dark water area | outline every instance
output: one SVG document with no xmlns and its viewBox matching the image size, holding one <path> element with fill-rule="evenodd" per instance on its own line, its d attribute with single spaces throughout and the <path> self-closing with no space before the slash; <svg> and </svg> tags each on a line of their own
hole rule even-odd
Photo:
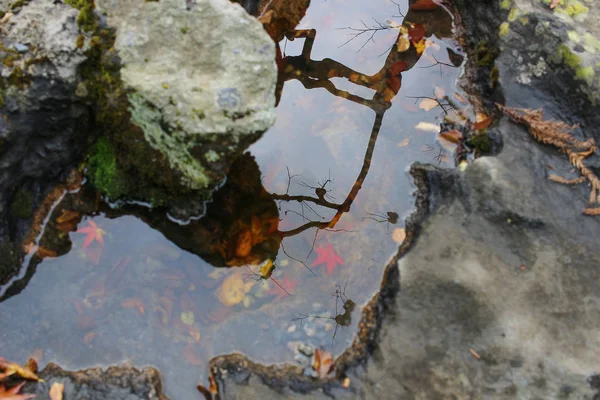
<svg viewBox="0 0 600 400">
<path fill-rule="evenodd" d="M 206 382 L 211 357 L 239 351 L 260 362 L 310 364 L 310 359 L 298 351 L 298 345 L 306 345 L 338 355 L 352 343 L 363 307 L 379 289 L 384 266 L 403 240 L 403 220 L 414 210 L 414 188 L 407 170 L 415 160 L 454 168 L 454 145 L 439 138 L 439 126 L 448 113 L 443 104 L 451 103 L 468 117 L 471 112 L 455 83 L 462 72 L 463 55 L 453 36 L 452 18 L 445 10 L 409 11 L 407 2 L 313 1 L 297 29 L 297 38 L 279 42 L 282 58 L 279 62 L 283 84 L 275 125 L 234 165 L 225 185 L 217 192 L 204 217 L 182 225 L 158 211 L 112 207 L 98 199 L 88 186 L 63 195 L 31 248 L 25 266 L 35 265 L 35 273 L 24 290 L 0 303 L 0 356 L 22 363 L 33 353 L 43 366 L 52 360 L 68 370 L 130 361 L 137 366 L 154 365 L 163 373 L 167 395 L 174 399 L 197 398 L 195 384 Z"/>
</svg>

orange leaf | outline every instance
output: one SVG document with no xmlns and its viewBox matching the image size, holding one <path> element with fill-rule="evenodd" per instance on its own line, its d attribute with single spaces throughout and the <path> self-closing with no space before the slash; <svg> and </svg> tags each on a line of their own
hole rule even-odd
<svg viewBox="0 0 600 400">
<path fill-rule="evenodd" d="M 333 358 L 332 354 L 326 351 L 317 349 L 314 355 L 313 369 L 317 372 L 320 378 L 325 378 L 329 375 L 333 368 Z"/>
<path fill-rule="evenodd" d="M 51 400 L 63 400 L 64 384 L 56 382 L 52 384 L 52 385 L 49 392 L 49 396 Z"/>
<path fill-rule="evenodd" d="M 140 314 L 143 315 L 145 311 L 144 304 L 140 299 L 135 298 L 131 298 L 126 300 L 121 303 L 121 306 L 125 308 L 133 308 L 137 309 Z"/>
<path fill-rule="evenodd" d="M 489 127 L 492 121 L 492 119 L 484 114 L 478 113 L 476 117 L 476 121 L 473 125 L 473 130 L 478 130 L 485 129 Z"/>
</svg>

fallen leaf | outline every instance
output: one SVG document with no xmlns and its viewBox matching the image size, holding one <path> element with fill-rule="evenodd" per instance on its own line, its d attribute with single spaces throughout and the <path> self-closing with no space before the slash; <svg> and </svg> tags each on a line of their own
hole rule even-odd
<svg viewBox="0 0 600 400">
<path fill-rule="evenodd" d="M 397 51 L 399 52 L 403 52 L 407 51 L 410 47 L 410 41 L 406 36 L 402 35 L 401 34 L 398 38 L 397 45 Z"/>
<path fill-rule="evenodd" d="M 438 107 L 439 103 L 434 99 L 428 98 L 426 98 L 421 100 L 418 107 L 426 111 L 429 111 L 437 107 Z"/>
<path fill-rule="evenodd" d="M 88 225 L 84 227 L 77 230 L 76 233 L 81 233 L 86 235 L 83 245 L 83 248 L 87 248 L 93 241 L 97 241 L 103 245 L 104 243 L 103 237 L 102 235 L 107 233 L 105 231 L 99 228 L 93 220 L 88 220 Z"/>
<path fill-rule="evenodd" d="M 249 292 L 255 282 L 254 281 L 248 282 L 244 282 L 240 273 L 235 273 L 228 276 L 223 282 L 218 291 L 217 296 L 221 303 L 229 307 L 241 303 Z"/>
<path fill-rule="evenodd" d="M 273 10 L 269 10 L 264 14 L 257 18 L 260 23 L 264 25 L 265 24 L 269 24 L 271 21 L 274 13 Z"/>
<path fill-rule="evenodd" d="M 421 55 L 425 49 L 426 47 L 426 45 L 425 40 L 422 39 L 418 41 L 412 41 L 412 43 L 418 55 Z"/>
<path fill-rule="evenodd" d="M 61 214 L 55 221 L 59 224 L 72 221 L 80 217 L 81 214 L 77 211 L 73 210 L 64 210 Z"/>
<path fill-rule="evenodd" d="M 394 242 L 398 244 L 402 244 L 406 238 L 406 230 L 403 228 L 395 228 L 392 234 L 392 238 Z"/>
<path fill-rule="evenodd" d="M 2 384 L 0 384 L 0 399 L 7 400 L 25 400 L 34 398 L 37 396 L 30 394 L 19 394 L 19 392 L 26 382 L 21 382 L 21 383 L 9 389 L 8 389 Z"/>
<path fill-rule="evenodd" d="M 469 347 L 469 351 L 474 358 L 478 360 L 482 359 L 481 358 L 481 357 L 474 349 L 470 348 Z"/>
<path fill-rule="evenodd" d="M 51 387 L 49 393 L 50 399 L 53 400 L 63 400 L 64 384 L 56 382 L 54 382 Z"/>
<path fill-rule="evenodd" d="M 410 138 L 406 138 L 403 140 L 399 143 L 398 142 L 398 147 L 404 147 L 408 146 L 410 142 Z"/>
<path fill-rule="evenodd" d="M 346 377 L 343 382 L 343 385 L 341 385 L 345 388 L 348 388 L 349 387 L 351 382 L 350 378 Z"/>
<path fill-rule="evenodd" d="M 431 123 L 425 122 L 419 122 L 415 127 L 416 129 L 424 131 L 429 131 L 433 132 L 438 133 L 440 132 L 440 128 L 439 125 Z"/>
<path fill-rule="evenodd" d="M 440 137 L 452 143 L 458 144 L 463 138 L 463 136 L 461 132 L 457 130 L 449 130 L 451 131 L 446 131 L 442 133 L 440 133 Z"/>
<path fill-rule="evenodd" d="M 42 349 L 38 348 L 36 348 L 30 355 L 30 359 L 33 359 L 38 363 L 42 361 L 43 361 L 44 355 Z M 36 372 L 37 374 L 37 371 L 33 371 Z"/>
<path fill-rule="evenodd" d="M 476 121 L 473 125 L 473 129 L 476 130 L 486 129 L 487 128 L 491 125 L 492 119 L 486 115 L 479 112 L 476 116 Z"/>
<path fill-rule="evenodd" d="M 271 259 L 269 259 L 264 263 L 262 264 L 259 270 L 259 273 L 262 279 L 268 279 L 271 277 L 272 273 L 275 268 L 275 265 Z"/>
<path fill-rule="evenodd" d="M 90 331 L 85 335 L 83 340 L 86 345 L 88 345 L 92 342 L 95 337 L 96 333 L 95 331 Z"/>
<path fill-rule="evenodd" d="M 56 258 L 58 254 L 57 253 L 56 251 L 43 247 L 39 246 L 35 255 L 41 259 L 48 258 Z"/>
<path fill-rule="evenodd" d="M 551 0 L 550 7 L 550 9 L 554 9 L 556 7 L 560 4 L 561 0 Z"/>
<path fill-rule="evenodd" d="M 317 266 L 322 264 L 326 264 L 327 275 L 331 275 L 335 269 L 337 265 L 344 265 L 344 260 L 340 255 L 335 252 L 335 250 L 331 244 L 328 243 L 323 246 L 315 248 L 315 251 L 318 255 L 314 262 L 310 266 Z"/>
<path fill-rule="evenodd" d="M 121 306 L 125 308 L 135 308 L 142 315 L 144 315 L 145 311 L 144 304 L 140 299 L 135 298 L 131 298 L 126 300 L 121 303 Z"/>
<path fill-rule="evenodd" d="M 437 100 L 438 99 L 444 99 L 446 95 L 445 90 L 442 88 L 436 85 L 434 89 L 434 94 Z"/>
<path fill-rule="evenodd" d="M 182 313 L 181 311 L 180 317 L 181 321 L 186 325 L 190 326 L 194 324 L 195 320 L 194 313 L 191 311 L 183 311 Z"/>
<path fill-rule="evenodd" d="M 329 375 L 333 368 L 333 358 L 332 354 L 326 351 L 322 350 L 316 349 L 314 355 L 313 368 L 318 374 L 320 378 L 325 378 Z"/>
<path fill-rule="evenodd" d="M 15 363 L 11 363 L 0 357 L 0 370 L 4 370 L 0 374 L 0 380 L 13 375 L 16 375 L 24 379 L 30 380 L 41 381 L 41 380 L 35 373 L 30 370 Z"/>
<path fill-rule="evenodd" d="M 35 358 L 29 358 L 24 368 L 32 372 L 37 374 L 38 370 L 38 364 Z"/>
</svg>

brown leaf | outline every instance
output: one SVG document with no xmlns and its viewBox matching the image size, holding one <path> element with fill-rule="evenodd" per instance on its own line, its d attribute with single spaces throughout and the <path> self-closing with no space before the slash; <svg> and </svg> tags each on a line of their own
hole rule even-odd
<svg viewBox="0 0 600 400">
<path fill-rule="evenodd" d="M 65 223 L 66 222 L 70 222 L 79 218 L 81 214 L 77 211 L 73 210 L 64 210 L 61 215 L 57 218 L 56 222 L 59 224 Z"/>
<path fill-rule="evenodd" d="M 437 107 L 440 104 L 434 99 L 429 98 L 425 98 L 421 100 L 418 107 L 426 111 L 429 111 Z"/>
<path fill-rule="evenodd" d="M 452 143 L 458 144 L 463 138 L 463 136 L 461 132 L 457 130 L 451 130 L 441 133 L 440 132 L 440 137 Z"/>
<path fill-rule="evenodd" d="M 550 4 L 550 9 L 553 9 L 560 4 L 561 0 L 552 0 Z"/>
<path fill-rule="evenodd" d="M 410 138 L 406 138 L 403 140 L 399 143 L 398 142 L 398 147 L 404 147 L 408 146 L 410 142 Z"/>
<path fill-rule="evenodd" d="M 50 389 L 49 394 L 51 400 L 63 400 L 64 384 L 56 382 L 54 383 L 53 383 Z"/>
<path fill-rule="evenodd" d="M 492 121 L 492 119 L 486 115 L 481 113 L 478 113 L 476 117 L 476 121 L 473 125 L 473 130 L 478 130 L 485 129 L 489 127 Z"/>
<path fill-rule="evenodd" d="M 39 381 L 41 380 L 35 373 L 30 370 L 15 363 L 11 363 L 0 357 L 0 370 L 4 370 L 4 372 L 0 372 L 0 380 L 5 378 L 9 376 L 16 375 L 20 377 L 28 380 L 32 380 Z"/>
<path fill-rule="evenodd" d="M 29 358 L 24 368 L 34 373 L 37 373 L 38 371 L 38 365 L 37 361 L 33 358 Z"/>
<path fill-rule="evenodd" d="M 36 252 L 36 256 L 42 259 L 47 258 L 56 258 L 58 254 L 57 253 L 56 251 L 43 247 L 40 246 Z"/>
</svg>

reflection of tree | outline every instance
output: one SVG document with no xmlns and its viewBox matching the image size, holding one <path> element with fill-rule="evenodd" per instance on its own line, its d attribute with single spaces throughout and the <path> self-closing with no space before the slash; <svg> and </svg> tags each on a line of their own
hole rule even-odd
<svg viewBox="0 0 600 400">
<path fill-rule="evenodd" d="M 283 194 L 272 193 L 272 197 L 279 201 L 298 202 L 304 206 L 310 204 L 334 210 L 334 216 L 327 221 L 310 220 L 291 230 L 279 232 L 282 237 L 294 236 L 310 228 L 323 229 L 334 229 L 343 214 L 349 211 L 352 204 L 361 189 L 370 169 L 375 146 L 386 111 L 391 107 L 391 102 L 401 88 L 402 73 L 412 68 L 420 58 L 423 50 L 416 47 L 415 42 L 433 34 L 449 36 L 451 24 L 448 13 L 439 7 L 431 12 L 420 12 L 409 8 L 407 14 L 403 15 L 398 5 L 399 16 L 404 17 L 403 25 L 407 29 L 399 29 L 399 36 L 390 50 L 382 68 L 376 74 L 368 75 L 354 70 L 332 59 L 311 60 L 311 51 L 318 32 L 313 29 L 288 31 L 282 32 L 267 22 L 266 29 L 275 40 L 280 39 L 284 36 L 290 40 L 304 38 L 304 44 L 300 55 L 281 57 L 278 61 L 280 76 L 278 91 L 279 98 L 285 81 L 297 80 L 307 89 L 323 88 L 335 96 L 344 98 L 355 103 L 363 105 L 374 111 L 375 118 L 361 169 L 345 199 L 341 202 L 335 202 L 325 196 L 326 192 L 325 185 L 315 189 L 315 196 L 289 194 L 289 183 L 293 177 L 288 174 L 288 190 Z M 332 78 L 344 78 L 350 83 L 373 90 L 375 94 L 370 98 L 362 97 L 340 89 L 332 82 Z M 373 28 L 366 26 L 365 30 L 355 29 L 355 38 L 366 32 L 374 33 L 390 28 L 379 23 Z M 408 34 L 414 40 L 412 45 L 407 49 L 397 47 L 401 37 Z M 434 25 L 434 21 L 443 21 L 442 25 Z M 440 103 L 444 110 L 445 104 Z"/>
</svg>

